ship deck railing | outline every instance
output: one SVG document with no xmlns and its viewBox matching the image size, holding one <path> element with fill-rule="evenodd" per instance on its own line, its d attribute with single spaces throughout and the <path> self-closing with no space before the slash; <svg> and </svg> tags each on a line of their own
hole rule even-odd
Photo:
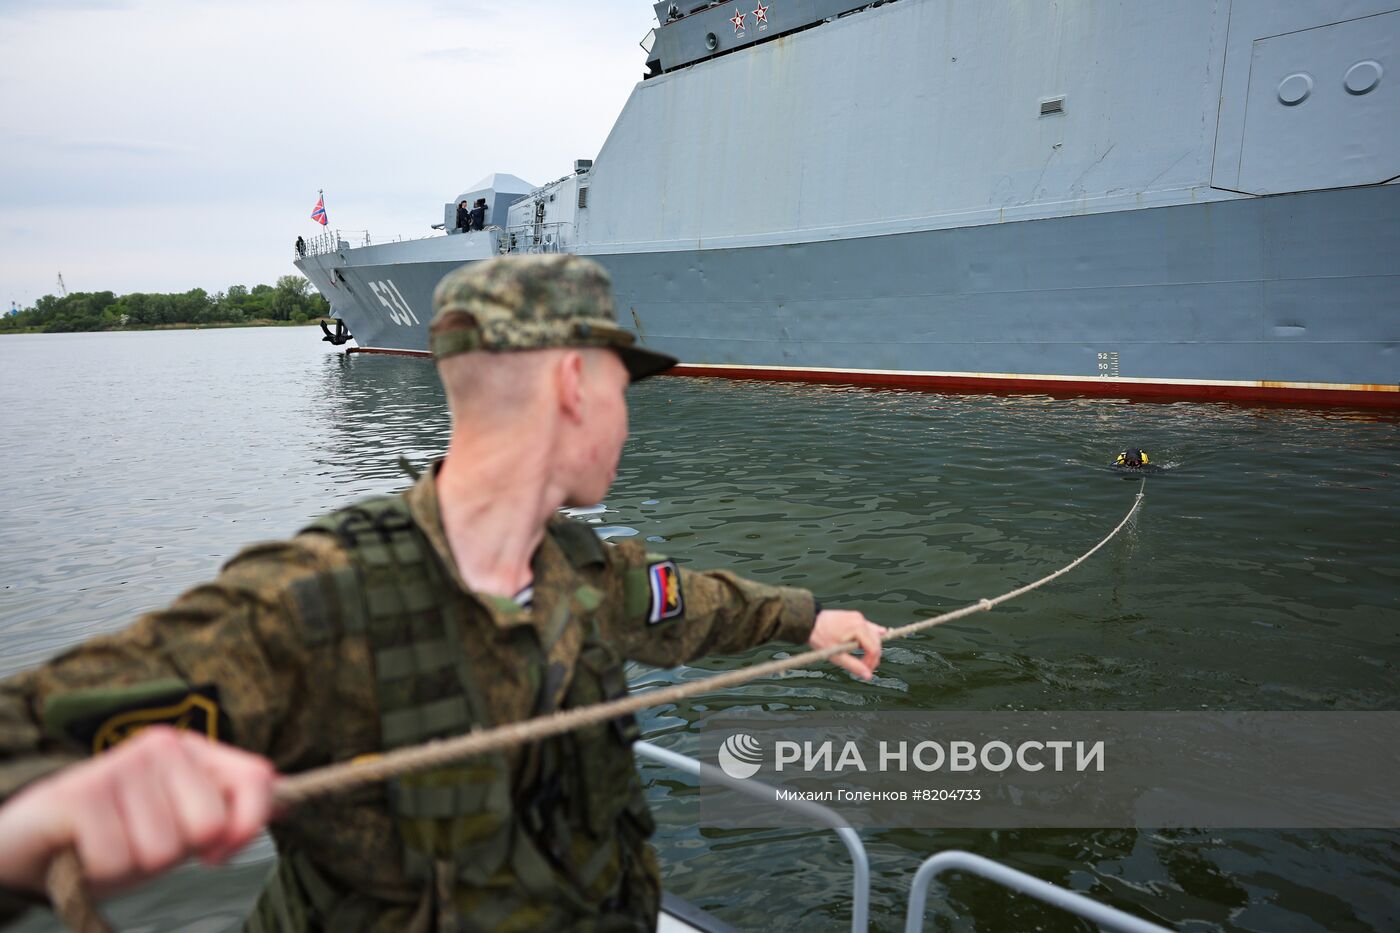
<svg viewBox="0 0 1400 933">
<path fill-rule="evenodd" d="M 530 223 L 506 226 L 503 230 L 498 245 L 498 250 L 502 255 L 515 253 L 528 254 L 569 252 L 569 244 L 565 238 L 566 228 L 572 228 L 573 224 L 560 222 L 552 223 Z"/>
<path fill-rule="evenodd" d="M 567 235 L 572 228 L 572 223 L 557 222 L 540 224 L 530 223 L 502 227 L 489 225 L 483 229 L 494 238 L 494 251 L 500 254 L 531 254 L 568 252 L 570 245 Z M 347 230 L 335 229 L 302 239 L 302 246 L 294 249 L 294 260 L 314 256 L 343 252 L 349 249 L 375 245 L 376 241 L 368 230 Z M 396 237 L 378 240 L 377 243 L 402 242 L 443 236 L 442 231 L 420 237 Z"/>
<path fill-rule="evenodd" d="M 335 229 L 307 238 L 303 238 L 303 246 L 299 251 L 294 245 L 294 259 L 346 251 L 347 249 L 371 246 L 377 244 L 369 230 L 347 230 Z M 408 237 L 401 235 L 379 239 L 377 243 L 406 242 L 437 237 L 444 234 L 435 232 L 418 237 Z"/>
<path fill-rule="evenodd" d="M 1048 903 L 1108 930 L 1124 933 L 1169 933 L 1166 928 L 985 857 L 959 850 L 945 850 L 923 860 L 912 881 L 908 894 L 905 933 L 922 933 L 929 886 L 937 876 L 951 870 L 976 875 L 990 882 Z M 751 779 L 735 781 L 717 767 L 646 741 L 636 741 L 632 747 L 637 754 L 694 778 L 701 778 L 803 816 L 835 832 L 846 847 L 852 862 L 851 929 L 854 933 L 867 933 L 869 927 L 870 875 L 869 857 L 859 833 L 837 812 L 816 802 L 784 799 L 777 794 L 779 787 Z"/>
</svg>

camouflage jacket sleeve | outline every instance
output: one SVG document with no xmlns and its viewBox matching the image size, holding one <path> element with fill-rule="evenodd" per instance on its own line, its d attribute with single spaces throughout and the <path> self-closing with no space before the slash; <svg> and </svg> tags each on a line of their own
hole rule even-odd
<svg viewBox="0 0 1400 933">
<path fill-rule="evenodd" d="M 773 640 L 802 644 L 808 640 L 816 615 L 816 602 L 809 590 L 760 584 L 726 571 L 699 572 L 676 566 L 674 561 L 649 553 L 634 541 L 608 548 L 609 592 L 614 610 L 608 614 L 609 638 L 625 657 L 655 666 L 674 666 L 711 654 L 733 654 Z"/>
<path fill-rule="evenodd" d="M 93 639 L 58 656 L 42 666 L 0 682 L 0 801 L 6 800 L 25 785 L 81 757 L 106 749 L 149 724 L 163 723 L 193 730 L 272 758 L 283 769 L 308 754 L 312 731 L 301 726 L 303 707 L 293 705 L 305 682 L 314 677 L 289 586 L 324 569 L 335 554 L 322 552 L 304 536 L 296 541 L 250 547 L 229 562 L 213 582 L 190 589 L 164 610 L 146 614 L 122 632 Z"/>
<path fill-rule="evenodd" d="M 0 888 L 0 928 L 17 921 L 27 913 L 31 907 L 48 906 L 48 901 L 35 895 Z"/>
</svg>

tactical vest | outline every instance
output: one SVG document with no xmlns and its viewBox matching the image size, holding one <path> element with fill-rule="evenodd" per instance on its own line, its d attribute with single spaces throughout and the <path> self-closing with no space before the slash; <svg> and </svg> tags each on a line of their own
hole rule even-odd
<svg viewBox="0 0 1400 933">
<path fill-rule="evenodd" d="M 538 929 L 647 930 L 654 924 L 659 901 L 654 861 L 644 842 L 654 829 L 630 748 L 639 733 L 633 716 L 535 743 L 526 750 L 514 772 L 502 752 L 390 781 L 387 795 L 401 839 L 404 874 L 424 892 L 415 909 L 377 903 L 362 892 L 340 889 L 319 871 L 310 852 L 282 851 L 276 872 L 248 924 L 249 930 L 533 930 Z M 340 595 L 342 637 L 363 637 L 372 653 L 382 749 L 398 748 L 493 726 L 483 694 L 493 673 L 481 664 L 478 640 L 502 637 L 492 621 L 470 607 L 400 495 L 371 499 L 324 517 L 305 531 L 334 535 L 350 555 L 350 566 L 298 590 L 303 618 L 326 612 L 315 596 L 329 588 Z M 627 691 L 621 660 L 600 637 L 592 611 L 599 606 L 599 592 L 584 585 L 556 608 L 547 628 L 558 637 L 542 646 L 532 625 L 517 626 L 515 637 L 537 695 L 534 715 L 603 702 Z M 584 525 L 555 523 L 548 531 L 577 571 L 603 562 L 602 542 Z"/>
</svg>

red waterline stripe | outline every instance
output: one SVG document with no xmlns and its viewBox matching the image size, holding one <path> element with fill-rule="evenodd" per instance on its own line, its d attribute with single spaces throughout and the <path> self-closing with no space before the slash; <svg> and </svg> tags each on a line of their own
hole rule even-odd
<svg viewBox="0 0 1400 933">
<path fill-rule="evenodd" d="M 683 363 L 666 372 L 670 375 L 713 376 L 737 379 L 865 385 L 977 393 L 1026 393 L 1079 396 L 1085 395 L 1130 398 L 1272 402 L 1291 404 L 1400 408 L 1400 391 L 1384 386 L 1373 389 L 1324 389 L 1282 385 L 1223 385 L 1163 382 L 1128 382 L 1094 379 L 1075 380 L 1016 377 L 941 375 L 915 373 L 840 371 L 812 369 L 769 369 L 755 367 L 689 366 Z"/>
<path fill-rule="evenodd" d="M 361 353 L 366 354 L 396 355 L 403 356 L 431 358 L 431 351 L 367 347 L 348 347 L 345 352 L 349 354 Z"/>
<path fill-rule="evenodd" d="M 1400 409 L 1400 390 L 1384 385 L 1371 389 L 1328 389 L 1286 385 L 1231 385 L 1161 382 L 1125 382 L 1106 379 L 1039 379 L 1032 377 L 967 376 L 893 372 L 871 372 L 792 368 L 701 366 L 680 364 L 662 375 L 714 377 L 752 380 L 876 386 L 967 393 L 1029 393 L 1066 396 L 1093 396 L 1177 400 L 1207 400 Z M 348 348 L 346 352 L 431 357 L 430 351 L 371 348 Z"/>
</svg>

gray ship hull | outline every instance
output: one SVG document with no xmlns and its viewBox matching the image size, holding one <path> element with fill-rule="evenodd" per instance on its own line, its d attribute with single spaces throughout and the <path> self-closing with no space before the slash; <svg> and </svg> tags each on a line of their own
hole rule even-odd
<svg viewBox="0 0 1400 933">
<path fill-rule="evenodd" d="M 1056 391 L 1113 395 L 1243 399 L 1400 406 L 1400 185 L 1375 186 L 776 246 L 595 254 L 615 278 L 619 316 L 647 345 L 677 355 L 683 373 L 886 384 L 995 391 Z M 460 260 L 412 261 L 412 242 L 313 257 L 298 263 L 346 321 L 362 349 L 426 353 L 432 289 Z"/>
<path fill-rule="evenodd" d="M 682 359 L 678 372 L 1008 391 L 1051 391 L 1400 406 L 1400 80 L 1400 11 L 1393 0 L 1191 0 L 1167 5 L 1125 0 L 990 4 L 971 0 L 796 0 L 744 9 L 659 3 L 647 77 L 636 85 L 594 160 L 580 160 L 571 174 L 528 192 L 509 175 L 482 179 L 494 230 L 315 255 L 299 263 L 367 349 L 424 352 L 433 286 L 454 265 L 500 253 L 575 252 L 601 260 L 615 278 L 621 319 L 647 343 Z"/>
</svg>

